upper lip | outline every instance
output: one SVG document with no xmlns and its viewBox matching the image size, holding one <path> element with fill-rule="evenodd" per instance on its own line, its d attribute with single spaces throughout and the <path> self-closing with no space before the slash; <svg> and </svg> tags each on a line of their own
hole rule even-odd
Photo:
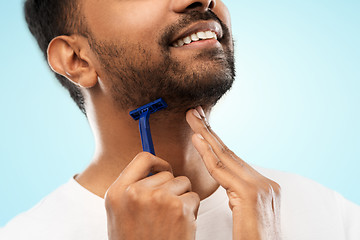
<svg viewBox="0 0 360 240">
<path fill-rule="evenodd" d="M 191 25 L 182 31 L 181 32 L 180 34 L 175 36 L 172 40 L 171 43 L 173 43 L 194 33 L 200 32 L 201 31 L 205 32 L 206 31 L 211 31 L 216 33 L 218 39 L 221 39 L 223 35 L 223 31 L 221 26 L 218 22 L 214 21 L 201 21 L 203 22 L 198 22 L 194 24 Z"/>
</svg>

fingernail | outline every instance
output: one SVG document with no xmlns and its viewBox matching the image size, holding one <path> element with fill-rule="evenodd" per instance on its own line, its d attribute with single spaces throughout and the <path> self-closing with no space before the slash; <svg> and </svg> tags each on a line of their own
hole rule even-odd
<svg viewBox="0 0 360 240">
<path fill-rule="evenodd" d="M 197 106 L 199 107 L 196 107 L 196 109 L 199 113 L 201 117 L 206 118 L 206 116 L 202 107 L 201 106 Z"/>
<path fill-rule="evenodd" d="M 205 138 L 199 133 L 198 132 L 197 137 L 203 140 Z"/>
<path fill-rule="evenodd" d="M 202 119 L 199 113 L 196 109 L 193 109 L 192 112 L 194 116 L 200 119 Z"/>
<path fill-rule="evenodd" d="M 204 122 L 207 126 L 210 126 L 205 114 L 203 108 L 201 106 L 197 106 L 199 107 L 196 107 L 196 109 L 202 118 Z"/>
</svg>

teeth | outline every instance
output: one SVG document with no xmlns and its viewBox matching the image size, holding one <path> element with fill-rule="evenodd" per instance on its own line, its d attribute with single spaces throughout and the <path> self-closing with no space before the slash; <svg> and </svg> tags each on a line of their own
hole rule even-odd
<svg viewBox="0 0 360 240">
<path fill-rule="evenodd" d="M 179 47 L 181 47 L 185 44 L 183 40 L 181 38 L 180 41 L 179 39 L 177 43 Z"/>
<path fill-rule="evenodd" d="M 190 44 L 192 40 L 189 36 L 187 38 L 186 36 L 183 40 L 185 44 Z"/>
<path fill-rule="evenodd" d="M 199 40 L 199 36 L 198 38 L 197 33 L 196 35 L 195 33 L 191 35 L 191 40 L 194 41 L 198 41 Z"/>
<path fill-rule="evenodd" d="M 201 32 L 194 33 L 189 36 L 187 36 L 184 38 L 179 40 L 172 45 L 175 47 L 181 47 L 184 45 L 190 44 L 191 42 L 195 42 L 200 40 L 211 39 L 217 39 L 217 36 L 215 32 L 209 31 L 205 31 L 207 32 L 199 31 Z"/>
<path fill-rule="evenodd" d="M 206 39 L 206 33 L 204 32 L 198 32 L 197 35 L 200 39 Z"/>
<path fill-rule="evenodd" d="M 213 38 L 213 35 L 211 31 L 206 31 L 205 34 L 207 38 L 208 39 Z"/>
</svg>

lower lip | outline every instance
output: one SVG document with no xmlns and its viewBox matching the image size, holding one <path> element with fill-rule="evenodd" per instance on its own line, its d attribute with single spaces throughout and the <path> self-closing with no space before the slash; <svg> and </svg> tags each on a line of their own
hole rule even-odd
<svg viewBox="0 0 360 240">
<path fill-rule="evenodd" d="M 202 40 L 194 42 L 192 42 L 189 44 L 185 44 L 181 47 L 174 47 L 172 48 L 179 49 L 187 49 L 202 48 L 217 47 L 221 47 L 221 45 L 219 41 L 215 39 L 208 39 L 206 40 Z"/>
</svg>

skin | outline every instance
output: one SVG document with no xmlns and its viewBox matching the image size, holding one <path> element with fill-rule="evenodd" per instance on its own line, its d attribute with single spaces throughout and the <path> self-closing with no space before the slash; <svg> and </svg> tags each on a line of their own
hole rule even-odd
<svg viewBox="0 0 360 240">
<path fill-rule="evenodd" d="M 88 39 L 78 35 L 56 37 L 50 44 L 48 50 L 48 63 L 54 71 L 66 77 L 75 84 L 80 86 L 85 97 L 87 116 L 95 138 L 96 148 L 92 163 L 75 178 L 81 185 L 100 197 L 104 197 L 108 216 L 108 225 L 109 239 L 195 239 L 197 212 L 200 200 L 210 196 L 220 185 L 228 191 L 229 205 L 233 213 L 233 239 L 280 239 L 279 219 L 280 193 L 279 185 L 258 173 L 245 162 L 229 150 L 211 129 L 206 120 L 210 113 L 210 106 L 204 106 L 205 111 L 200 107 L 184 112 L 159 112 L 150 120 L 157 156 L 142 152 L 137 122 L 131 119 L 128 114 L 132 107 L 119 108 L 114 101 L 111 91 L 113 83 L 89 45 Z M 82 11 L 95 38 L 104 41 L 109 40 L 121 42 L 125 37 L 129 44 L 140 42 L 152 53 L 152 62 L 162 61 L 159 52 L 164 51 L 153 36 L 160 36 L 163 29 L 176 22 L 183 13 L 191 10 L 204 11 L 211 9 L 230 29 L 230 18 L 226 7 L 221 1 L 201 0 L 153 0 L 122 1 L 108 0 L 101 1 L 91 0 L 82 0 Z M 179 61 L 186 62 L 189 69 L 201 69 L 205 66 L 214 71 L 218 69 L 217 63 L 210 59 L 195 60 L 194 56 L 208 49 L 217 48 L 229 48 L 228 44 L 210 40 L 182 48 L 168 48 L 168 54 Z M 149 172 L 157 173 L 148 178 Z"/>
</svg>

